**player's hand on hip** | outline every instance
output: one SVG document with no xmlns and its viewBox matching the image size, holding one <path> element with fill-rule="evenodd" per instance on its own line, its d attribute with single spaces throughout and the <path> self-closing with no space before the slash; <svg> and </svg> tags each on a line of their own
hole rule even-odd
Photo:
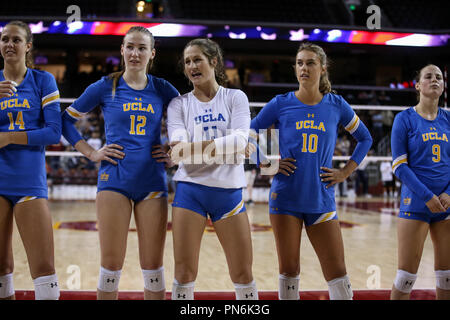
<svg viewBox="0 0 450 320">
<path fill-rule="evenodd" d="M 276 173 L 280 173 L 287 176 L 291 176 L 289 175 L 295 172 L 293 171 L 297 169 L 297 168 L 294 163 L 296 162 L 296 160 L 292 158 L 285 158 L 279 160 L 279 165 L 278 172 Z"/>
<path fill-rule="evenodd" d="M 95 150 L 90 154 L 89 159 L 94 162 L 105 161 L 107 161 L 115 165 L 117 165 L 117 161 L 113 160 L 112 158 L 122 159 L 125 157 L 125 153 L 122 152 L 123 148 L 122 146 L 115 144 L 109 144 L 111 145 L 106 145 L 101 148 L 102 149 L 96 150 Z"/>
<path fill-rule="evenodd" d="M 156 162 L 163 163 L 165 163 L 165 168 L 170 168 L 174 166 L 175 164 L 171 159 L 169 156 L 168 151 L 169 151 L 169 147 L 165 145 L 155 145 L 153 146 L 152 147 L 152 158 L 156 158 Z"/>
<path fill-rule="evenodd" d="M 321 171 L 322 170 L 326 172 L 320 174 L 321 180 L 323 182 L 331 182 L 325 187 L 328 188 L 338 183 L 344 182 L 347 177 L 346 173 L 341 169 L 337 169 L 324 167 L 320 167 Z"/>
<path fill-rule="evenodd" d="M 434 196 L 427 202 L 426 201 L 426 205 L 432 213 L 436 213 L 445 212 L 446 210 L 440 200 L 436 195 L 432 195 Z"/>
<path fill-rule="evenodd" d="M 445 210 L 446 212 L 450 206 L 450 195 L 444 192 L 439 197 L 439 199 L 441 203 Z"/>
<path fill-rule="evenodd" d="M 8 98 L 12 96 L 17 90 L 15 87 L 18 85 L 13 81 L 7 80 L 3 80 L 5 81 L 0 81 L 0 98 Z"/>
</svg>

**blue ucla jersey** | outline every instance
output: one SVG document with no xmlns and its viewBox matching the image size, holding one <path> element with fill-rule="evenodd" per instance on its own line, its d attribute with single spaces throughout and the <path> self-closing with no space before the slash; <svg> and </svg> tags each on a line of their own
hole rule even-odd
<svg viewBox="0 0 450 320">
<path fill-rule="evenodd" d="M 102 161 L 98 179 L 98 189 L 118 188 L 132 193 L 136 192 L 167 191 L 165 169 L 164 164 L 156 162 L 151 156 L 152 146 L 160 144 L 161 124 L 164 108 L 173 98 L 179 95 L 178 91 L 168 82 L 148 74 L 148 84 L 143 90 L 136 90 L 128 86 L 122 76 L 118 81 L 114 97 L 112 93 L 112 86 L 113 82 L 111 78 L 105 77 L 89 86 L 85 91 L 71 106 L 67 108 L 63 117 L 63 134 L 73 146 L 81 137 L 78 132 L 73 133 L 73 123 L 81 118 L 88 112 L 98 105 L 101 107 L 104 116 L 105 126 L 106 144 L 117 144 L 123 147 L 124 159 L 114 159 L 118 164 L 114 165 L 106 161 Z"/>
<path fill-rule="evenodd" d="M 322 182 L 320 176 L 321 171 L 320 167 L 332 168 L 332 159 L 337 138 L 338 126 L 341 125 L 355 137 L 359 132 L 358 141 L 365 140 L 364 147 L 354 151 L 352 158 L 355 162 L 360 163 L 370 148 L 371 140 L 368 130 L 345 100 L 340 96 L 330 93 L 324 95 L 320 103 L 312 106 L 306 105 L 299 101 L 294 92 L 290 92 L 282 95 L 278 95 L 267 104 L 251 122 L 251 128 L 256 130 L 265 129 L 275 123 L 275 129 L 279 129 L 279 145 L 281 158 L 295 158 L 297 168 L 289 177 L 279 173 L 274 177 L 271 188 L 269 206 L 278 212 L 282 209 L 305 213 L 328 213 L 336 210 L 334 191 L 333 186 L 327 189 L 326 185 L 330 182 Z"/>
<path fill-rule="evenodd" d="M 438 196 L 444 192 L 450 193 L 450 146 L 449 142 L 450 134 L 450 112 L 444 110 L 439 108 L 437 116 L 434 120 L 427 120 L 422 117 L 416 112 L 414 106 L 397 114 L 394 121 L 392 130 L 391 143 L 394 173 L 402 180 L 401 200 L 400 211 L 432 213 L 424 203 L 432 198 L 433 194 Z M 410 172 L 409 176 L 404 173 Z"/>
<path fill-rule="evenodd" d="M 48 133 L 45 128 L 49 123 L 49 114 L 57 115 L 58 120 L 53 123 L 56 128 L 52 133 L 52 143 L 59 141 L 61 128 L 60 119 L 59 93 L 54 77 L 48 72 L 31 69 L 28 69 L 24 79 L 16 88 L 17 90 L 12 97 L 0 99 L 0 132 L 26 131 L 28 136 L 28 145 L 18 145 L 12 144 L 0 149 L 0 195 L 47 197 L 47 188 L 45 158 L 45 139 L 41 139 L 39 144 L 36 135 Z M 2 69 L 0 73 L 0 82 L 5 80 Z"/>
</svg>

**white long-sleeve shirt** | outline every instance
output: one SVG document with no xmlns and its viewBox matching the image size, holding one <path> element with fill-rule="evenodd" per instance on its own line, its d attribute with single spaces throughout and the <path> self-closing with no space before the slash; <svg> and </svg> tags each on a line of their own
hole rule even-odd
<svg viewBox="0 0 450 320">
<path fill-rule="evenodd" d="M 168 107 L 168 132 L 170 142 L 177 141 L 192 142 L 214 140 L 216 157 L 221 160 L 211 164 L 188 164 L 180 162 L 179 167 L 173 179 L 177 181 L 185 181 L 213 187 L 228 188 L 241 188 L 246 186 L 243 164 L 243 154 L 236 156 L 236 150 L 244 150 L 248 140 L 248 133 L 250 125 L 250 112 L 248 98 L 242 90 L 224 88 L 220 86 L 214 98 L 207 102 L 201 102 L 191 92 L 175 98 L 171 101 Z"/>
</svg>

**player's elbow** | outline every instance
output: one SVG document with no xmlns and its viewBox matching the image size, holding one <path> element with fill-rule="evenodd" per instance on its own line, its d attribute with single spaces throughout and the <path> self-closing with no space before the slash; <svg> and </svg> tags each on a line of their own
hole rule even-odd
<svg viewBox="0 0 450 320">
<path fill-rule="evenodd" d="M 50 128 L 47 139 L 48 137 L 49 144 L 58 144 L 61 138 L 62 130 L 61 125 L 55 125 L 48 128 Z"/>
<path fill-rule="evenodd" d="M 363 144 L 366 148 L 370 149 L 372 147 L 373 143 L 373 139 L 371 135 L 369 134 L 363 136 L 358 140 L 358 144 L 359 143 Z"/>
<path fill-rule="evenodd" d="M 368 135 L 366 139 L 366 143 L 368 144 L 369 148 L 371 148 L 373 144 L 373 139 L 371 135 Z"/>
</svg>

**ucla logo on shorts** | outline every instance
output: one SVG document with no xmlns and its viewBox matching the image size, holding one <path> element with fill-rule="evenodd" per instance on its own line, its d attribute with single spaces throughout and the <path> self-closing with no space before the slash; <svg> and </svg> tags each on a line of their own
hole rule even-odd
<svg viewBox="0 0 450 320">
<path fill-rule="evenodd" d="M 407 198 L 409 197 L 405 198 L 404 199 L 403 201 L 404 205 L 410 205 L 411 203 L 411 198 Z"/>
<path fill-rule="evenodd" d="M 103 173 L 100 175 L 100 180 L 103 181 L 108 181 L 109 177 L 109 174 Z"/>
<path fill-rule="evenodd" d="M 274 192 L 271 193 L 271 198 L 272 200 L 276 200 L 278 194 Z"/>
</svg>

